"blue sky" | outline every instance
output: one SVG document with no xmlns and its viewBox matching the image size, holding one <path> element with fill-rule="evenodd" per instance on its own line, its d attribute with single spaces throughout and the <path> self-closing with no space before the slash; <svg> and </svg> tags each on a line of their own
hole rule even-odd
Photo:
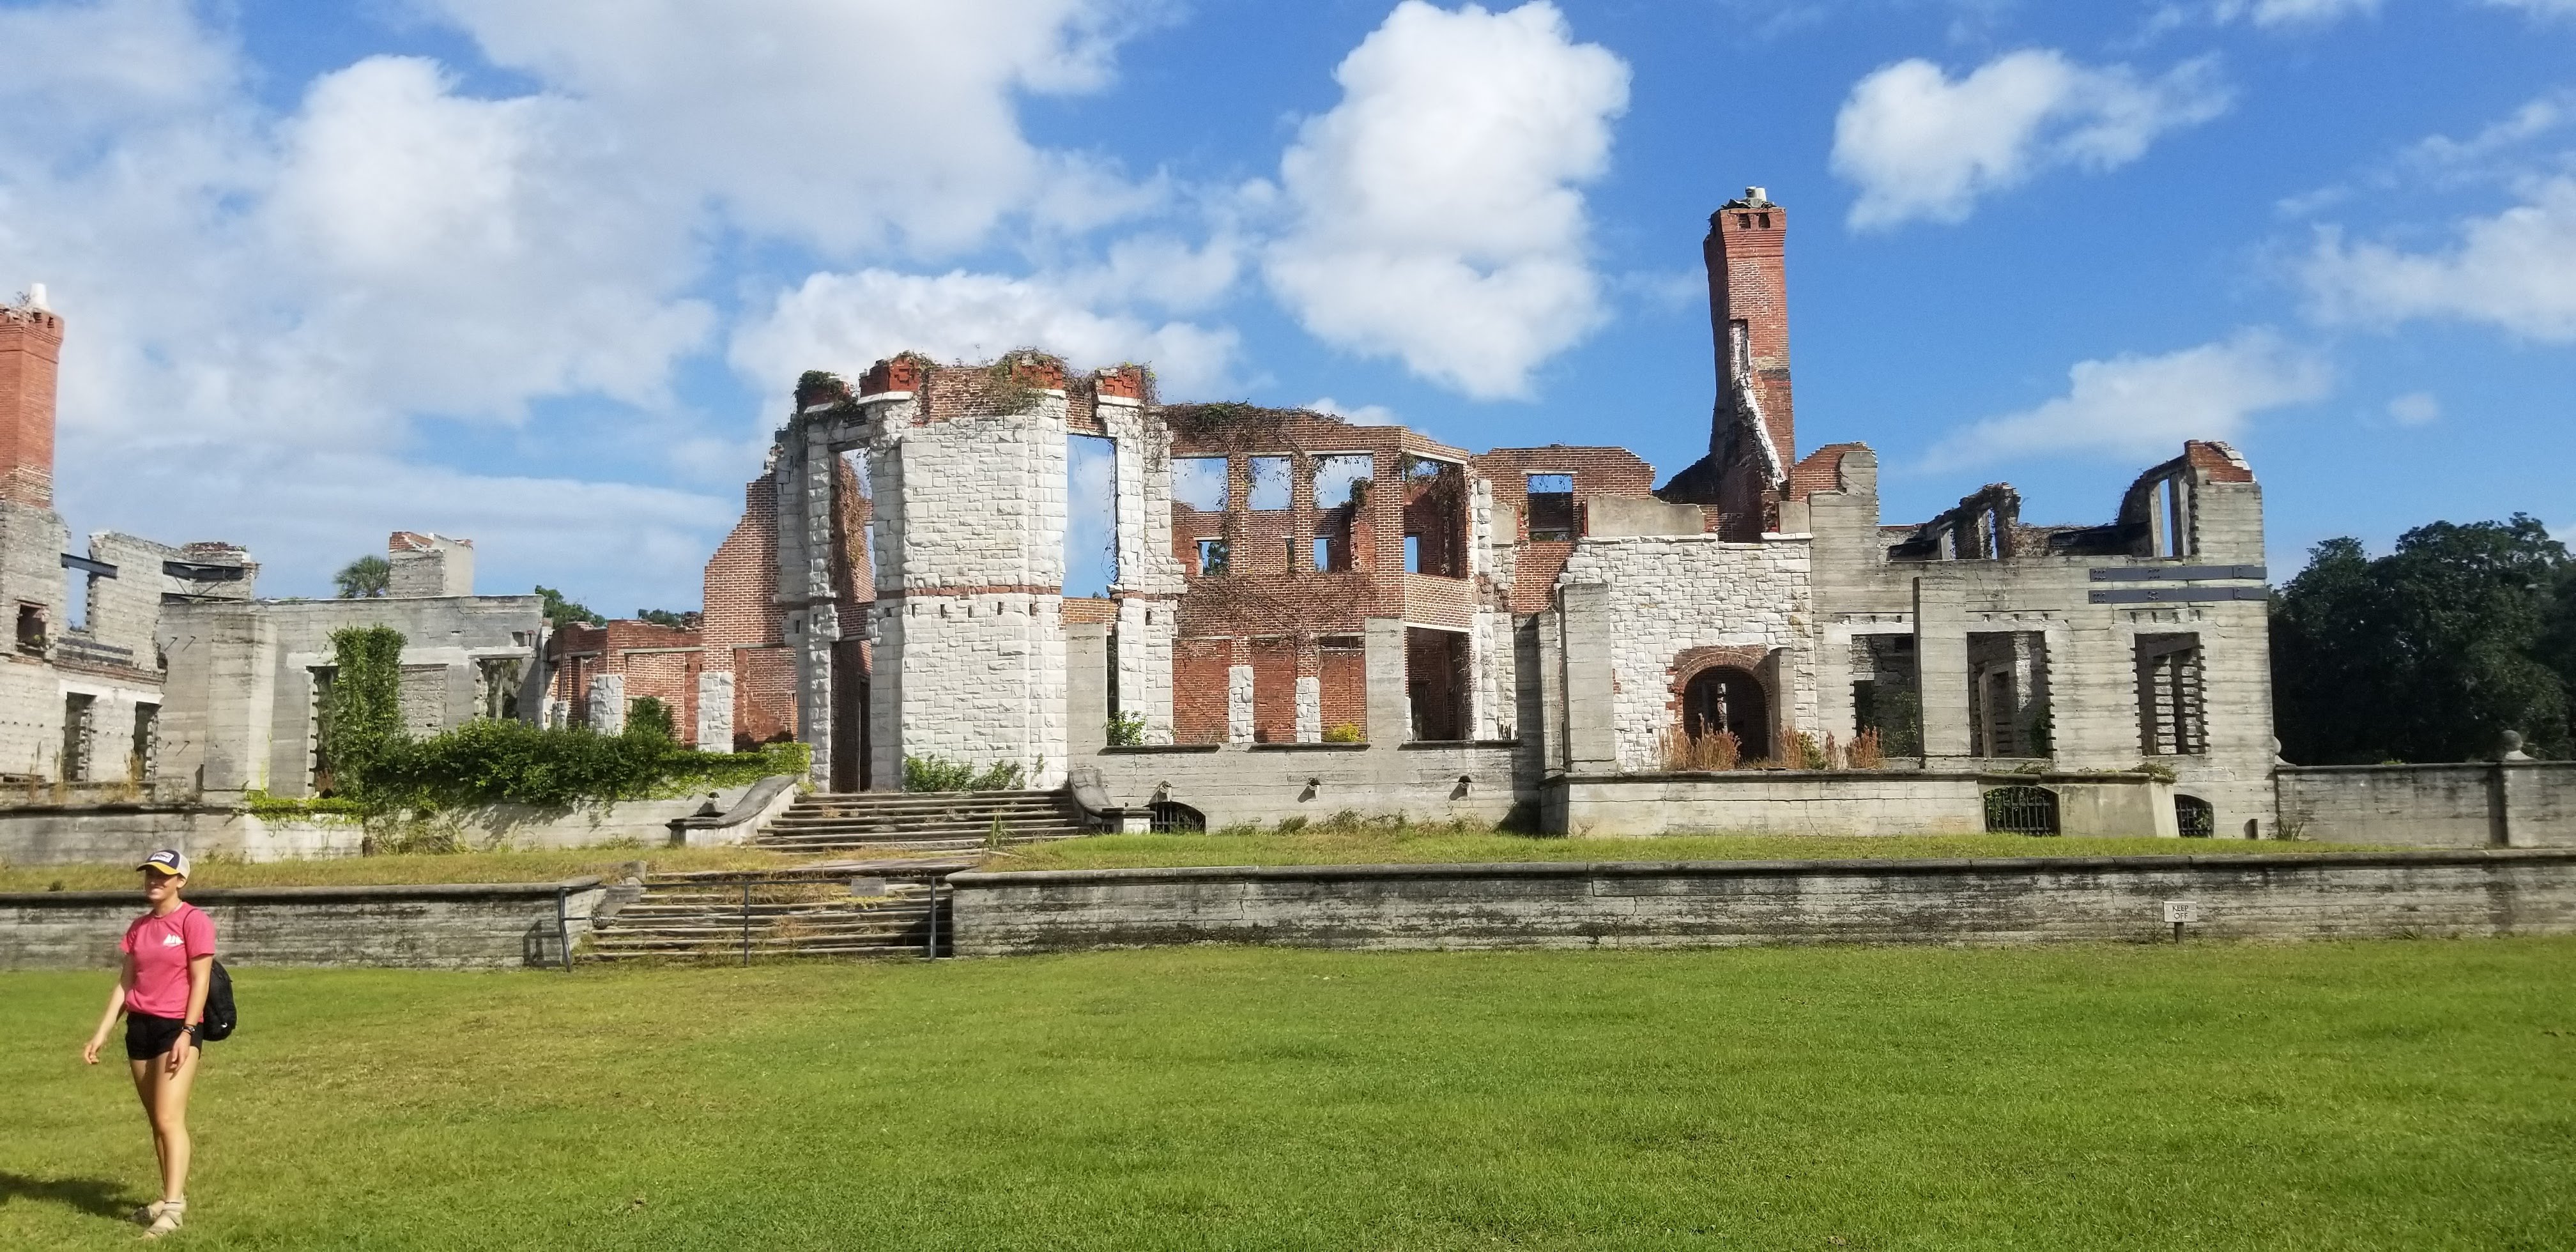
<svg viewBox="0 0 2576 1252">
<path fill-rule="evenodd" d="M 1921 519 L 1990 480 L 2018 484 L 2031 521 L 2101 521 L 2133 474 L 2196 434 L 2236 441 L 2265 483 L 2279 576 L 2317 539 L 2525 512 L 2576 529 L 2576 0 L 1815 0 L 1573 0 L 1520 7 L 1182 0 L 366 0 L 362 4 L 0 1 L 0 287 L 42 282 L 69 322 L 57 495 L 74 528 L 248 542 L 271 595 L 325 592 L 329 571 L 399 527 L 474 537 L 485 591 L 556 585 L 608 612 L 695 605 L 701 562 L 731 524 L 797 370 L 854 369 L 905 345 L 959 358 L 1035 342 L 1087 364 L 1152 360 L 1169 397 L 1331 405 L 1473 448 L 1554 442 L 1628 445 L 1669 475 L 1704 447 L 1712 382 L 1698 244 L 1710 209 L 1752 183 L 1786 206 L 1801 447 L 1858 438 L 1880 449 L 1887 521 Z"/>
</svg>

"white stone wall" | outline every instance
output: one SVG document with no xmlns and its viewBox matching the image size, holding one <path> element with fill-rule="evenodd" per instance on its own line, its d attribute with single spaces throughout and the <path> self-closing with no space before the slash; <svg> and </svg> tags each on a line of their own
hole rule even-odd
<svg viewBox="0 0 2576 1252">
<path fill-rule="evenodd" d="M 735 701 L 733 673 L 727 671 L 701 671 L 697 680 L 697 712 L 693 741 L 699 751 L 723 753 L 732 751 L 734 734 L 733 719 Z"/>
<path fill-rule="evenodd" d="M 1254 671 L 1250 665 L 1232 665 L 1228 671 L 1228 722 L 1227 742 L 1239 745 L 1254 742 L 1256 728 Z"/>
<path fill-rule="evenodd" d="M 1063 782 L 1069 757 L 1065 649 L 1060 596 L 989 592 L 971 596 L 915 596 L 879 604 L 874 622 L 879 667 L 900 664 L 900 681 L 884 687 L 901 735 L 876 737 L 875 777 L 889 782 L 902 776 L 902 756 L 940 757 L 981 767 L 1015 761 L 1030 771 L 1029 786 L 1046 788 Z"/>
<path fill-rule="evenodd" d="M 589 726 L 600 732 L 612 734 L 622 732 L 626 722 L 626 707 L 623 678 L 621 674 L 597 674 L 590 681 L 587 693 Z"/>
<path fill-rule="evenodd" d="M 1176 596 L 1185 589 L 1182 562 L 1173 550 L 1171 524 L 1171 469 L 1168 431 L 1159 420 L 1148 417 L 1140 406 L 1111 396 L 1099 400 L 1099 418 L 1115 445 L 1115 478 L 1119 592 Z"/>
<path fill-rule="evenodd" d="M 1116 650 L 1120 712 L 1145 718 L 1144 743 L 1165 744 L 1172 742 L 1173 659 L 1177 612 L 1171 601 L 1124 599 L 1118 605 Z"/>
<path fill-rule="evenodd" d="M 1295 681 L 1295 743 L 1316 743 L 1322 741 L 1322 718 L 1320 706 L 1320 679 L 1317 675 L 1299 676 Z"/>
<path fill-rule="evenodd" d="M 1612 721 L 1617 762 L 1622 771 L 1646 771 L 1660 767 L 1659 736 L 1676 721 L 1670 705 L 1672 663 L 1687 648 L 1737 646 L 1787 650 L 1780 668 L 1782 690 L 1772 692 L 1778 721 L 1799 729 L 1816 726 L 1817 712 L 1808 543 L 1802 538 L 1778 538 L 1756 543 L 1728 543 L 1711 536 L 1588 538 L 1575 547 L 1558 585 L 1596 584 L 1606 588 L 1610 606 L 1601 628 L 1607 630 L 1613 682 Z"/>
</svg>

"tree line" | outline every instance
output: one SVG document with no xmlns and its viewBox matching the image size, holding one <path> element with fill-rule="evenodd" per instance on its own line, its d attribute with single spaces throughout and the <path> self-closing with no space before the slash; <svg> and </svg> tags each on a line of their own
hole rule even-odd
<svg viewBox="0 0 2576 1252">
<path fill-rule="evenodd" d="M 2335 538 L 2313 546 L 2307 566 L 2273 595 L 2270 614 L 2276 724 L 2285 759 L 2304 765 L 2460 761 L 2493 758 L 2505 731 L 2520 732 L 2531 755 L 2561 759 L 2576 756 L 2570 692 L 2576 689 L 2576 562 L 2537 520 L 2518 513 L 2507 522 L 2434 523 L 2406 531 L 2390 553 L 2373 558 L 2354 537 Z"/>
</svg>

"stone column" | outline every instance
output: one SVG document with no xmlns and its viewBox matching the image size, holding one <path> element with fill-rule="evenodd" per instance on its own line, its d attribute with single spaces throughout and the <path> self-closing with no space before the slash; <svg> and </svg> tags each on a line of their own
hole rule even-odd
<svg viewBox="0 0 2576 1252">
<path fill-rule="evenodd" d="M 626 706 L 622 674 L 603 673 L 591 677 L 587 692 L 589 724 L 593 730 L 608 734 L 621 733 L 626 723 Z"/>
<path fill-rule="evenodd" d="M 1370 744 L 1392 747 L 1412 740 L 1411 708 L 1407 684 L 1406 626 L 1401 619 L 1366 618 L 1363 638 L 1367 696 L 1367 733 Z"/>
<path fill-rule="evenodd" d="M 1621 755 L 1615 707 L 1610 590 L 1605 584 L 1576 584 L 1559 588 L 1568 771 L 1575 774 L 1618 773 Z"/>
<path fill-rule="evenodd" d="M 1295 728 L 1295 741 L 1301 743 L 1314 743 L 1322 741 L 1323 730 L 1320 703 L 1320 676 L 1308 675 L 1298 677 L 1295 682 L 1296 717 Z"/>
<path fill-rule="evenodd" d="M 1240 664 L 1228 667 L 1228 743 L 1240 745 L 1253 743 L 1255 732 L 1255 707 L 1253 666 Z"/>
<path fill-rule="evenodd" d="M 1914 601 L 1917 667 L 1924 755 L 1927 760 L 1967 758 L 1971 751 L 1966 637 L 1960 588 L 1955 584 L 1941 584 L 1925 578 L 1916 578 Z"/>
<path fill-rule="evenodd" d="M 1064 625 L 1066 671 L 1067 749 L 1075 760 L 1092 755 L 1106 745 L 1109 708 L 1107 679 L 1109 626 L 1099 623 L 1076 623 Z"/>
<path fill-rule="evenodd" d="M 728 753 L 733 750 L 734 724 L 734 675 L 727 671 L 701 671 L 697 677 L 697 712 L 695 728 L 695 747 L 702 752 Z"/>
</svg>

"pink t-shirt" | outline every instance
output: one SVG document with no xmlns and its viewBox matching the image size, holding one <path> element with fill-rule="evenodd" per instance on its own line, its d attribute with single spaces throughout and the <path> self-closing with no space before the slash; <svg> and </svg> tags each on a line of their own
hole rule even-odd
<svg viewBox="0 0 2576 1252">
<path fill-rule="evenodd" d="M 165 916 L 147 913 L 131 924 L 119 947 L 133 956 L 134 977 L 125 1002 L 128 1012 L 175 1019 L 185 1016 L 191 989 L 188 962 L 197 957 L 215 954 L 215 928 L 208 914 L 184 902 Z"/>
</svg>

